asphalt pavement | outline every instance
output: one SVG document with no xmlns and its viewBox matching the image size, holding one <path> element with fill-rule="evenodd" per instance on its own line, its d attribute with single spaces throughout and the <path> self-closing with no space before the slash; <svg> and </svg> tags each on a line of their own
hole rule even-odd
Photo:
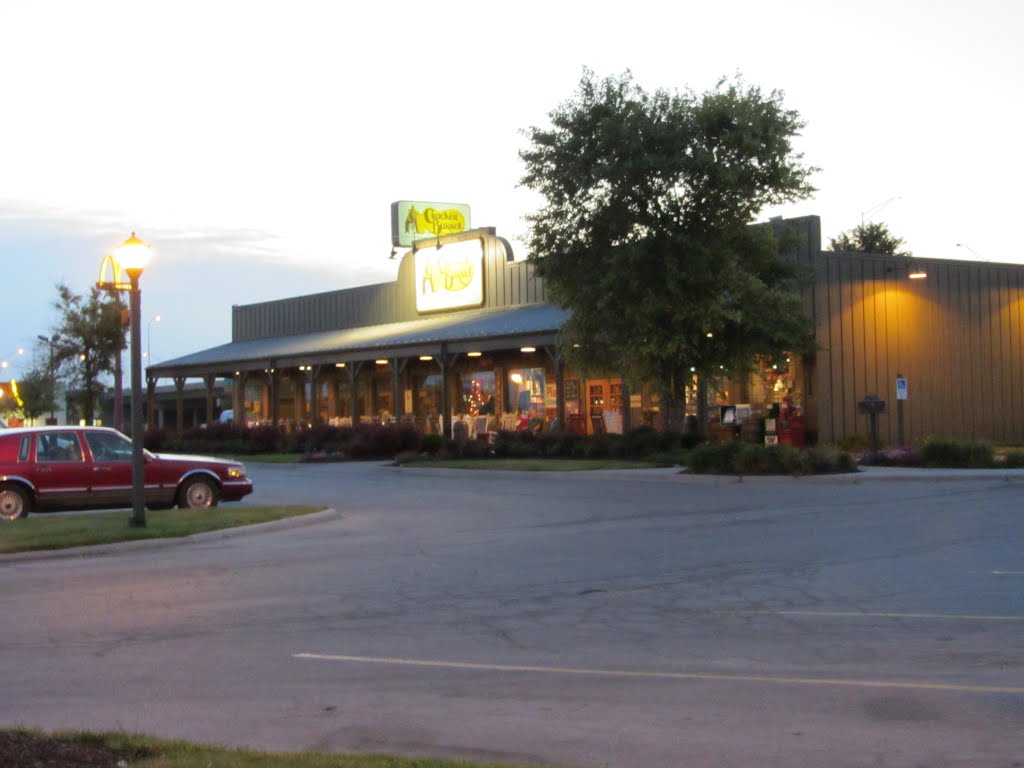
<svg viewBox="0 0 1024 768">
<path fill-rule="evenodd" d="M 584 766 L 1010 766 L 1024 762 L 1024 477 L 1020 470 L 947 472 L 877 468 L 849 476 L 801 478 L 694 477 L 671 470 L 532 473 L 419 469 L 372 464 L 250 465 L 257 491 L 245 503 L 313 503 L 335 510 L 312 520 L 163 546 L 0 560 L 4 618 L 0 628 L 0 722 L 54 728 L 116 728 L 255 748 L 385 752 Z"/>
</svg>

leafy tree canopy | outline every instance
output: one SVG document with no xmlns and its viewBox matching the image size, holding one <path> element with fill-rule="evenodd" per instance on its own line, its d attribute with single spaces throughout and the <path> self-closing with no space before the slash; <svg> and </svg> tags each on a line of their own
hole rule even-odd
<svg viewBox="0 0 1024 768">
<path fill-rule="evenodd" d="M 634 83 L 630 73 L 600 80 L 586 69 L 575 96 L 549 113 L 551 126 L 526 130 L 530 145 L 519 154 L 527 167 L 520 184 L 541 193 L 545 205 L 527 218 L 531 228 L 527 241 L 531 256 L 554 301 L 572 312 L 563 332 L 563 346 L 578 365 L 629 371 L 634 378 L 659 381 L 670 398 L 690 377 L 691 367 L 702 373 L 747 367 L 756 356 L 802 351 L 808 346 L 812 330 L 799 297 L 795 259 L 783 257 L 795 244 L 770 226 L 749 226 L 763 207 L 806 198 L 813 190 L 808 178 L 816 169 L 805 165 L 791 143 L 803 125 L 797 113 L 782 106 L 782 94 L 723 80 L 707 93 L 656 91 L 650 94 Z"/>
<path fill-rule="evenodd" d="M 60 320 L 56 329 L 54 347 L 54 366 L 69 390 L 77 390 L 80 394 L 80 402 L 83 416 L 89 420 L 93 418 L 99 395 L 104 389 L 100 376 L 113 370 L 115 357 L 125 349 L 125 327 L 123 321 L 124 304 L 118 295 L 104 292 L 94 287 L 87 296 L 75 294 L 67 285 L 61 283 L 58 287 L 58 299 L 53 305 L 60 313 Z"/>
<path fill-rule="evenodd" d="M 835 252 L 852 252 L 871 253 L 905 257 L 912 257 L 911 251 L 904 249 L 904 241 L 893 234 L 884 223 L 869 222 L 861 224 L 849 231 L 843 232 L 835 238 L 829 240 L 829 249 Z"/>
</svg>

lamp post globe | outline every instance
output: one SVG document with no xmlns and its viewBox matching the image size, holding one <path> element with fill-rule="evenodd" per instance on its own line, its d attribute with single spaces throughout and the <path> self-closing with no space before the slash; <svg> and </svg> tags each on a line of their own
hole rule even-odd
<svg viewBox="0 0 1024 768">
<path fill-rule="evenodd" d="M 130 281 L 129 297 L 130 301 L 131 399 L 132 479 L 132 516 L 129 523 L 133 527 L 145 527 L 144 470 L 144 458 L 143 447 L 144 427 L 141 404 L 142 399 L 141 318 L 141 294 L 139 280 L 151 257 L 151 248 L 133 234 L 115 250 L 115 260 L 128 276 Z"/>
</svg>

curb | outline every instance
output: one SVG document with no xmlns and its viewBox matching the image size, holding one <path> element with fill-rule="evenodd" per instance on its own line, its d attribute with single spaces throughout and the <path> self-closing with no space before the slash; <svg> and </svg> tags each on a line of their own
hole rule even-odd
<svg viewBox="0 0 1024 768">
<path fill-rule="evenodd" d="M 319 512 L 244 526 L 204 532 L 182 537 L 173 537 L 146 539 L 60 549 L 23 552 L 0 555 L 0 565 L 28 561 L 96 557 L 112 554 L 165 548 L 209 541 L 238 538 L 311 525 L 342 517 L 341 513 L 332 507 Z"/>
</svg>

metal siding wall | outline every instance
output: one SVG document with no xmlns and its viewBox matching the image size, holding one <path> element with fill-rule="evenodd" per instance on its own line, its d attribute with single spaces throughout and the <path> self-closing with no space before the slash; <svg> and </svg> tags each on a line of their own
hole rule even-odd
<svg viewBox="0 0 1024 768">
<path fill-rule="evenodd" d="M 816 332 L 820 347 L 817 370 L 820 438 L 824 443 L 869 432 L 867 418 L 857 414 L 857 402 L 871 392 L 886 400 L 889 408 L 879 422 L 881 442 L 893 445 L 899 437 L 894 377 L 900 372 L 909 379 L 909 397 L 905 404 L 905 434 L 909 442 L 918 443 L 932 436 L 1020 443 L 1024 435 L 1024 267 L 954 262 L 927 262 L 928 279 L 911 282 L 899 260 L 847 254 L 827 255 L 819 266 L 817 310 L 821 319 Z"/>
</svg>

